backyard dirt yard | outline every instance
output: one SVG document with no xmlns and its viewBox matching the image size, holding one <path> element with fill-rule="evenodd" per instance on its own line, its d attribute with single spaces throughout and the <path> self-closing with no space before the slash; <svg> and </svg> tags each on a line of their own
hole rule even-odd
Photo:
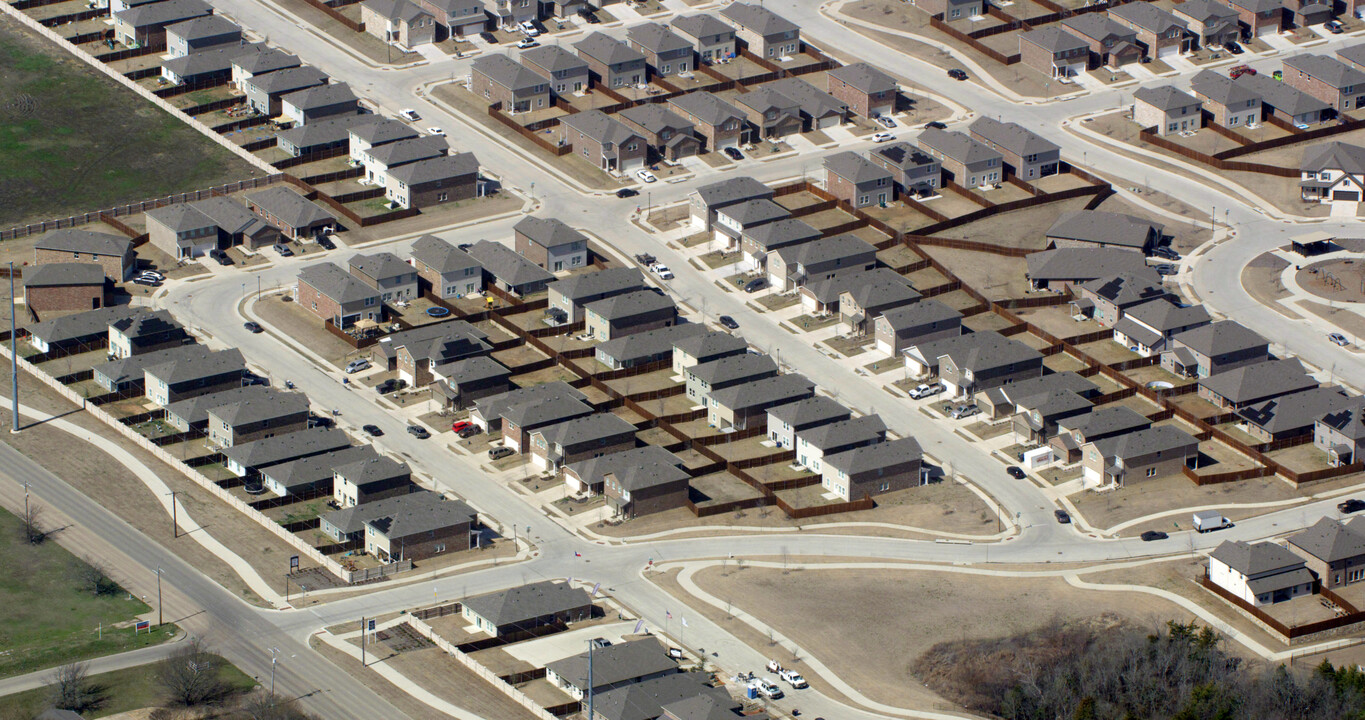
<svg viewBox="0 0 1365 720">
<path fill-rule="evenodd" d="M 1206 213 L 1197 219 L 1206 225 L 1201 227 L 1188 223 L 1172 221 L 1170 218 L 1159 216 L 1114 194 L 1097 208 L 1101 211 L 1127 214 L 1157 222 L 1164 226 L 1163 234 L 1172 238 L 1170 242 L 1171 247 L 1183 255 L 1212 238 L 1212 231 L 1207 228 L 1209 217 Z M 1192 209 L 1169 196 L 1146 189 L 1140 195 L 1146 200 L 1155 203 L 1171 211 L 1179 212 L 1183 209 L 1186 216 L 1195 214 Z"/>
<path fill-rule="evenodd" d="M 1047 247 L 1046 233 L 1063 213 L 1083 209 L 1089 201 L 1088 197 L 1070 199 L 995 215 L 988 218 L 937 233 L 939 237 L 970 240 L 1003 247 L 1022 248 L 1041 251 Z"/>
<path fill-rule="evenodd" d="M 533 720 L 536 716 L 440 649 L 435 647 L 427 647 L 419 650 L 404 652 L 385 660 L 388 665 L 440 698 L 472 712 L 484 720 Z"/>
<path fill-rule="evenodd" d="M 1026 265 L 1024 258 L 1014 258 L 973 251 L 930 246 L 921 246 L 924 251 L 938 261 L 967 285 L 977 290 L 992 300 L 1024 297 L 1030 284 L 1025 276 Z"/>
<path fill-rule="evenodd" d="M 28 220 L 44 219 L 207 187 L 262 174 L 184 123 L 181 119 L 162 111 L 8 18 L 0 19 L 0 95 L 0 123 L 6 130 L 0 138 L 0 225 L 7 226 Z"/>
<path fill-rule="evenodd" d="M 910 670 L 921 655 L 938 642 L 1004 636 L 1033 629 L 1055 618 L 1087 618 L 1107 613 L 1142 626 L 1171 619 L 1186 620 L 1188 615 L 1177 607 L 1147 595 L 1073 589 L 1062 578 L 1028 578 L 961 575 L 953 572 L 876 570 L 767 569 L 710 567 L 694 574 L 694 581 L 704 591 L 768 624 L 835 670 L 839 677 L 875 701 L 906 707 L 948 709 L 913 676 Z M 798 668 L 818 691 L 832 692 L 827 682 L 790 653 L 773 648 L 765 636 L 729 616 L 724 609 L 704 605 L 681 589 L 671 576 L 653 579 L 716 623 L 787 666 Z M 859 598 L 857 603 L 844 603 L 842 613 L 827 612 L 830 597 Z"/>
<path fill-rule="evenodd" d="M 1287 482 L 1274 476 L 1212 485 L 1198 486 L 1182 475 L 1169 475 L 1162 477 L 1136 480 L 1121 488 L 1105 492 L 1082 491 L 1069 497 L 1077 510 L 1091 526 L 1104 530 L 1133 519 L 1187 507 L 1217 506 L 1222 503 L 1248 504 L 1291 501 L 1304 497 L 1305 493 L 1297 490 Z M 1135 536 L 1146 530 L 1175 531 L 1174 523 L 1179 523 L 1181 528 L 1188 529 L 1190 522 L 1189 514 L 1182 513 L 1128 527 L 1121 532 L 1120 536 Z M 1223 514 L 1233 520 L 1255 516 L 1284 508 L 1280 506 L 1259 508 L 1225 508 Z"/>
<path fill-rule="evenodd" d="M 252 305 L 252 310 L 268 327 L 268 331 L 277 332 L 280 336 L 302 345 L 339 368 L 353 356 L 358 356 L 358 351 L 325 329 L 322 320 L 295 302 L 283 302 L 283 295 L 274 294 L 264 296 Z"/>
</svg>

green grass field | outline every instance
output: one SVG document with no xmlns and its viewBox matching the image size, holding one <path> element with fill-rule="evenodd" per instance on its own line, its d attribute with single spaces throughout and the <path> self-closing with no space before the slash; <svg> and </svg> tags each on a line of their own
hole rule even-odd
<svg viewBox="0 0 1365 720">
<path fill-rule="evenodd" d="M 170 624 L 152 632 L 135 633 L 131 627 L 115 628 L 117 624 L 129 622 L 149 609 L 148 605 L 124 592 L 97 596 L 78 587 L 77 570 L 85 564 L 50 539 L 39 545 L 31 545 L 22 537 L 20 520 L 13 515 L 0 511 L 0 557 L 5 558 L 5 571 L 0 573 L 0 607 L 8 608 L 0 625 L 0 677 L 19 675 L 79 660 L 121 652 L 164 642 L 175 634 L 176 628 Z"/>
<path fill-rule="evenodd" d="M 259 170 L 189 127 L 183 120 L 163 111 L 12 20 L 0 16 L 0 227 L 107 208 L 114 205 L 212 186 L 261 174 Z"/>
<path fill-rule="evenodd" d="M 162 693 L 157 681 L 158 665 L 153 664 L 90 676 L 89 680 L 97 688 L 103 701 L 98 709 L 84 714 L 85 718 L 99 718 L 139 709 L 158 706 L 163 700 Z M 0 718 L 31 716 L 47 709 L 47 689 L 38 689 L 0 697 Z M 257 682 L 222 659 L 219 678 L 231 688 L 231 694 L 239 696 L 255 686 Z"/>
</svg>

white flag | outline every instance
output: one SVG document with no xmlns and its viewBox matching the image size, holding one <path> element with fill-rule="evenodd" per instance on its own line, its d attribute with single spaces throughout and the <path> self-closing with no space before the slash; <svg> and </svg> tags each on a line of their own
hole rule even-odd
<svg viewBox="0 0 1365 720">
<path fill-rule="evenodd" d="M 681 625 L 684 627 L 688 627 L 688 623 L 685 617 L 685 616 L 681 618 Z"/>
</svg>

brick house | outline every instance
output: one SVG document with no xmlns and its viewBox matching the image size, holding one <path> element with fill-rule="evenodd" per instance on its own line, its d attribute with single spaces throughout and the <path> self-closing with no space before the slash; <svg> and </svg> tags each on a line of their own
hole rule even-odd
<svg viewBox="0 0 1365 720">
<path fill-rule="evenodd" d="M 664 104 L 651 104 L 636 105 L 619 113 L 622 122 L 629 128 L 637 132 L 644 138 L 651 152 L 650 161 L 659 160 L 675 161 L 700 154 L 701 139 L 687 120 L 668 109 Z"/>
<path fill-rule="evenodd" d="M 1241 35 L 1238 11 L 1225 2 L 1214 0 L 1188 0 L 1171 8 L 1176 17 L 1184 21 L 1191 36 L 1192 49 L 1200 47 L 1210 48 L 1223 46 L 1227 43 L 1239 40 Z"/>
<path fill-rule="evenodd" d="M 579 56 L 588 64 L 591 76 L 595 76 L 594 81 L 610 88 L 639 85 L 647 82 L 647 67 L 644 55 L 624 43 L 601 32 L 596 31 L 573 45 Z"/>
<path fill-rule="evenodd" d="M 824 163 L 826 190 L 837 198 L 849 202 L 855 209 L 870 206 L 885 206 L 895 200 L 895 185 L 891 171 L 850 150 L 825 157 Z"/>
<path fill-rule="evenodd" d="M 1290 551 L 1304 559 L 1305 565 L 1313 574 L 1323 588 L 1333 589 L 1365 581 L 1365 522 L 1355 517 L 1347 522 L 1323 516 L 1313 525 L 1287 538 L 1287 546 Z"/>
<path fill-rule="evenodd" d="M 822 486 L 846 502 L 918 486 L 923 483 L 921 469 L 922 454 L 919 443 L 913 438 L 881 441 L 875 444 L 825 456 L 822 463 Z"/>
<path fill-rule="evenodd" d="M 478 512 L 464 502 L 446 499 L 439 493 L 425 491 L 393 498 L 381 508 L 371 508 L 365 514 L 370 517 L 365 521 L 364 542 L 366 552 L 384 563 L 406 560 L 419 561 L 448 552 L 456 552 L 470 549 Z"/>
<path fill-rule="evenodd" d="M 489 15 L 482 0 L 414 0 L 422 9 L 432 15 L 438 25 L 437 40 L 442 39 L 442 35 L 450 37 L 463 37 L 482 33 L 489 26 Z"/>
<path fill-rule="evenodd" d="M 743 109 L 748 120 L 757 131 L 756 137 L 764 139 L 779 138 L 802 132 L 805 127 L 798 102 L 769 87 L 761 86 L 757 89 L 735 97 L 735 102 Z"/>
<path fill-rule="evenodd" d="M 1346 205 L 1352 216 L 1359 206 L 1365 186 L 1365 148 L 1334 141 L 1309 147 L 1304 152 L 1300 165 L 1300 197 L 1306 201 Z"/>
<path fill-rule="evenodd" d="M 1131 2 L 1127 4 L 1109 8 L 1108 15 L 1114 21 L 1136 32 L 1137 42 L 1143 46 L 1147 56 L 1158 59 L 1174 56 L 1188 51 L 1193 43 L 1185 22 L 1169 11 L 1148 2 Z"/>
<path fill-rule="evenodd" d="M 1162 136 L 1170 134 L 1197 130 L 1202 127 L 1202 111 L 1203 103 L 1197 98 L 1170 85 L 1155 87 L 1144 87 L 1134 92 L 1133 120 L 1143 127 L 1155 128 L 1155 134 Z"/>
<path fill-rule="evenodd" d="M 800 29 L 797 25 L 777 15 L 759 4 L 734 2 L 720 10 L 720 18 L 735 27 L 737 37 L 744 42 L 746 49 L 751 53 L 770 60 L 795 55 L 801 51 Z"/>
<path fill-rule="evenodd" d="M 492 348 L 486 334 L 464 321 L 456 320 L 420 326 L 388 335 L 385 342 L 376 344 L 371 353 L 371 359 L 381 370 L 396 371 L 397 377 L 413 387 L 423 387 L 435 381 L 434 368 L 471 357 L 487 354 Z"/>
<path fill-rule="evenodd" d="M 281 229 L 283 234 L 294 240 L 318 236 L 334 231 L 337 225 L 335 217 L 294 191 L 280 186 L 275 186 L 246 196 L 248 208 L 272 225 Z"/>
<path fill-rule="evenodd" d="M 1155 281 L 1145 274 L 1121 273 L 1113 276 L 1101 277 L 1081 284 L 1076 288 L 1078 299 L 1089 302 L 1092 308 L 1090 315 L 1097 322 L 1107 328 L 1112 328 L 1121 320 L 1128 309 L 1151 301 L 1167 298 L 1167 293 L 1159 280 Z"/>
<path fill-rule="evenodd" d="M 51 263 L 88 263 L 100 266 L 106 277 L 116 282 L 127 281 L 136 266 L 136 255 L 131 241 L 124 237 L 77 229 L 64 229 L 50 232 L 36 242 L 34 253 L 34 265 L 41 265 Z"/>
<path fill-rule="evenodd" d="M 473 153 L 465 152 L 420 160 L 388 170 L 385 176 L 385 197 L 402 208 L 421 208 L 473 199 L 477 196 L 479 188 L 480 165 Z"/>
<path fill-rule="evenodd" d="M 1297 89 L 1326 103 L 1339 113 L 1361 107 L 1361 103 L 1365 101 L 1365 72 L 1329 56 L 1306 54 L 1287 58 L 1283 62 L 1283 81 Z"/>
<path fill-rule="evenodd" d="M 611 412 L 603 412 L 542 427 L 530 433 L 530 450 L 532 466 L 542 471 L 558 473 L 564 466 L 595 457 L 600 457 L 635 448 L 637 427 Z"/>
<path fill-rule="evenodd" d="M 849 110 L 855 114 L 868 118 L 874 118 L 895 113 L 899 86 L 893 78 L 875 67 L 864 62 L 834 68 L 827 72 L 827 92 L 847 105 Z"/>
<path fill-rule="evenodd" d="M 586 266 L 588 262 L 587 236 L 556 218 L 542 218 L 527 216 L 517 222 L 514 228 L 515 249 L 517 253 L 543 269 L 553 272 L 558 272 Z"/>
<path fill-rule="evenodd" d="M 658 23 L 650 22 L 629 27 L 627 31 L 627 42 L 631 48 L 643 54 L 647 65 L 656 76 L 664 77 L 687 74 L 695 68 L 693 44 L 686 39 L 673 32 L 667 27 Z"/>
<path fill-rule="evenodd" d="M 1088 43 L 1090 51 L 1089 65 L 1093 67 L 1106 66 L 1117 68 L 1141 60 L 1144 51 L 1137 43 L 1137 32 L 1101 13 L 1088 13 L 1067 18 L 1062 21 L 1062 27 L 1068 32 L 1080 38 Z"/>
<path fill-rule="evenodd" d="M 524 51 L 519 56 L 520 63 L 549 81 L 550 89 L 557 96 L 563 96 L 585 92 L 590 87 L 590 71 L 588 63 L 572 53 L 557 45 L 546 45 Z"/>
<path fill-rule="evenodd" d="M 983 115 L 972 123 L 969 129 L 971 138 L 1000 153 L 1006 167 L 1012 170 L 1015 176 L 1027 182 L 1058 173 L 1060 166 L 1060 146 L 1015 123 L 1004 123 Z"/>
<path fill-rule="evenodd" d="M 610 174 L 627 175 L 643 167 L 646 161 L 649 145 L 640 134 L 631 130 L 619 121 L 598 110 L 591 110 L 565 116 L 559 125 L 564 129 L 561 138 L 562 143 L 570 145 L 576 153 L 593 165 Z"/>
<path fill-rule="evenodd" d="M 421 288 L 443 299 L 457 298 L 483 292 L 482 266 L 464 251 L 433 235 L 424 235 L 415 241 L 410 252 L 409 264 L 416 268 Z"/>
<path fill-rule="evenodd" d="M 669 99 L 668 106 L 691 124 L 693 129 L 703 141 L 701 145 L 703 150 L 717 150 L 742 144 L 745 127 L 745 113 L 729 103 L 706 91 L 694 91 Z"/>
<path fill-rule="evenodd" d="M 379 294 L 381 302 L 409 301 L 415 299 L 418 295 L 417 271 L 391 252 L 379 252 L 371 255 L 358 254 L 351 257 L 348 262 L 348 269 L 351 275 L 360 280 Z"/>
<path fill-rule="evenodd" d="M 150 243 L 172 258 L 178 259 L 199 257 L 214 249 L 224 249 L 239 245 L 257 249 L 278 243 L 281 232 L 258 217 L 239 202 L 227 197 L 213 197 L 191 203 L 179 203 L 149 210 L 144 214 Z"/>
<path fill-rule="evenodd" d="M 1242 37 L 1259 37 L 1278 33 L 1282 27 L 1283 17 L 1283 7 L 1282 0 L 1225 0 L 1227 5 L 1237 12 Z"/>
<path fill-rule="evenodd" d="M 442 399 L 447 408 L 459 410 L 471 408 L 477 400 L 506 392 L 511 388 L 511 371 L 495 360 L 486 356 L 477 356 L 435 366 L 431 371 L 436 383 L 434 394 Z"/>
<path fill-rule="evenodd" d="M 1123 486 L 1128 482 L 1180 474 L 1190 460 L 1198 457 L 1198 439 L 1175 426 L 1167 425 L 1149 428 L 1090 442 L 1081 448 L 1084 486 L 1092 488 L 1112 485 Z"/>
<path fill-rule="evenodd" d="M 769 438 L 777 447 L 791 449 L 795 447 L 797 434 L 816 427 L 849 420 L 851 416 L 851 411 L 831 398 L 820 396 L 816 396 L 772 408 L 768 412 L 767 426 Z"/>
<path fill-rule="evenodd" d="M 942 170 L 950 173 L 951 177 L 947 178 L 968 189 L 988 185 L 998 184 L 1003 181 L 1003 155 L 960 132 L 929 128 L 920 133 L 918 140 L 919 148 L 940 161 Z"/>
<path fill-rule="evenodd" d="M 1019 34 L 1019 51 L 1022 63 L 1051 78 L 1067 78 L 1076 76 L 1085 71 L 1089 62 L 1090 47 L 1087 42 L 1057 26 L 1048 26 Z"/>
<path fill-rule="evenodd" d="M 1250 89 L 1233 81 L 1229 77 L 1211 70 L 1202 70 L 1191 79 L 1191 89 L 1195 97 L 1204 103 L 1202 109 L 1211 113 L 1213 122 L 1229 128 L 1238 128 L 1257 124 L 1261 121 L 1263 112 L 1262 98 Z"/>
<path fill-rule="evenodd" d="M 646 287 L 641 270 L 631 267 L 617 267 L 597 271 L 576 274 L 554 282 L 548 286 L 548 313 L 558 314 L 560 322 L 575 323 L 583 320 L 585 306 L 590 303 L 617 295 L 640 290 Z"/>
<path fill-rule="evenodd" d="M 89 263 L 49 263 L 30 268 L 22 276 L 25 307 L 39 319 L 49 319 L 59 314 L 103 308 L 108 298 L 107 288 L 108 280 L 100 266 Z"/>
<path fill-rule="evenodd" d="M 896 142 L 878 145 L 869 152 L 869 159 L 890 171 L 898 192 L 923 196 L 934 195 L 942 185 L 942 163 L 906 142 Z"/>
<path fill-rule="evenodd" d="M 733 27 L 719 20 L 709 13 L 700 13 L 674 17 L 670 22 L 671 29 L 692 44 L 702 63 L 709 64 L 716 61 L 727 60 L 736 56 L 736 34 Z"/>
<path fill-rule="evenodd" d="M 543 76 L 503 54 L 491 54 L 476 58 L 472 64 L 470 90 L 493 104 L 500 103 L 502 110 L 510 114 L 524 113 L 545 108 L 550 104 L 550 85 Z"/>
<path fill-rule="evenodd" d="M 595 615 L 592 600 L 586 591 L 567 583 L 547 580 L 467 598 L 462 601 L 462 616 L 478 630 L 493 637 L 511 636 L 515 639 L 522 633 L 546 625 L 562 625 L 571 621 L 589 619 Z"/>
<path fill-rule="evenodd" d="M 299 273 L 295 293 L 297 303 L 320 318 L 332 322 L 338 329 L 345 329 L 362 320 L 376 323 L 383 320 L 383 305 L 378 291 L 363 282 L 333 263 L 327 262 L 306 267 Z"/>
<path fill-rule="evenodd" d="M 361 4 L 361 18 L 365 31 L 387 43 L 394 43 L 402 48 L 409 49 L 435 42 L 437 25 L 434 15 L 409 0 L 367 0 Z"/>
</svg>

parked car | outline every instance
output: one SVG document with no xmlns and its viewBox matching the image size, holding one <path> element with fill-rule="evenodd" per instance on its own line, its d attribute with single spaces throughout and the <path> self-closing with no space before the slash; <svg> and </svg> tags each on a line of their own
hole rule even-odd
<svg viewBox="0 0 1365 720">
<path fill-rule="evenodd" d="M 1237 43 L 1229 40 L 1224 47 L 1227 52 L 1232 55 L 1239 55 L 1244 52 L 1243 48 Z"/>
<path fill-rule="evenodd" d="M 433 126 L 427 129 L 428 134 L 434 136 L 445 136 L 445 132 L 442 128 Z"/>
<path fill-rule="evenodd" d="M 746 283 L 743 290 L 747 293 L 753 293 L 768 287 L 768 281 L 763 278 L 757 278 Z"/>
<path fill-rule="evenodd" d="M 722 315 L 717 318 L 717 322 L 727 329 L 734 330 L 739 327 L 738 323 L 730 316 L 726 315 Z"/>
<path fill-rule="evenodd" d="M 495 460 L 515 454 L 515 452 L 512 448 L 504 446 L 492 447 L 488 452 L 488 456 L 490 460 Z"/>
<path fill-rule="evenodd" d="M 672 279 L 674 275 L 668 267 L 661 263 L 655 263 L 649 266 L 650 271 L 661 279 L 666 280 Z"/>
<path fill-rule="evenodd" d="M 912 399 L 920 399 L 932 396 L 942 392 L 944 389 L 942 385 L 938 383 L 932 384 L 920 384 L 909 392 Z"/>
<path fill-rule="evenodd" d="M 429 431 L 425 427 L 418 425 L 410 425 L 406 428 L 408 433 L 419 439 L 426 439 L 430 437 Z"/>
<path fill-rule="evenodd" d="M 968 75 L 964 70 L 958 69 L 951 69 L 947 71 L 948 77 L 960 81 L 965 81 L 968 79 Z"/>
<path fill-rule="evenodd" d="M 596 24 L 600 23 L 600 19 L 591 11 L 586 9 L 579 12 L 579 15 L 589 24 Z"/>
<path fill-rule="evenodd" d="M 369 368 L 371 364 L 368 359 L 361 358 L 359 359 L 353 360 L 346 365 L 345 370 L 346 374 L 352 374 Z"/>
<path fill-rule="evenodd" d="M 1358 512 L 1365 509 L 1365 501 L 1356 498 L 1352 498 L 1338 504 L 1337 507 L 1340 512 L 1347 514 Z"/>
<path fill-rule="evenodd" d="M 1142 533 L 1140 537 L 1144 542 L 1148 542 L 1166 539 L 1168 538 L 1167 533 L 1159 531 L 1150 530 Z"/>
<path fill-rule="evenodd" d="M 292 250 L 287 245 L 280 243 L 273 245 L 273 250 L 283 257 L 292 257 L 294 254 Z"/>
<path fill-rule="evenodd" d="M 476 425 L 471 425 L 457 431 L 457 436 L 462 439 L 467 439 L 480 434 L 482 430 Z"/>
<path fill-rule="evenodd" d="M 887 116 L 878 116 L 877 121 L 885 127 L 889 129 L 897 127 L 896 123 L 891 117 Z"/>
<path fill-rule="evenodd" d="M 765 678 L 755 678 L 749 682 L 749 687 L 755 690 L 766 698 L 772 700 L 783 698 L 783 691 L 773 682 L 769 679 Z"/>
<path fill-rule="evenodd" d="M 1023 479 L 1026 477 L 1026 473 L 1022 469 L 1017 466 L 1010 466 L 1006 468 L 1007 474 L 1016 479 Z"/>
<path fill-rule="evenodd" d="M 420 120 L 420 117 L 414 109 L 401 109 L 399 115 L 404 119 L 413 122 Z"/>
<path fill-rule="evenodd" d="M 530 20 L 519 22 L 520 29 L 527 35 L 531 37 L 536 37 L 541 33 L 532 20 Z"/>
<path fill-rule="evenodd" d="M 795 689 L 800 689 L 808 687 L 808 683 L 799 672 L 789 669 L 784 669 L 779 672 L 779 678 L 789 684 Z"/>
<path fill-rule="evenodd" d="M 1257 75 L 1257 70 L 1247 65 L 1244 64 L 1235 66 L 1229 69 L 1229 77 L 1232 79 L 1236 79 L 1244 75 Z"/>
<path fill-rule="evenodd" d="M 147 270 L 143 270 L 138 273 L 139 277 L 144 277 L 161 281 L 165 281 L 165 276 L 157 271 L 148 269 Z"/>
<path fill-rule="evenodd" d="M 1057 521 L 1062 524 L 1070 524 L 1071 518 L 1067 512 L 1061 509 L 1054 511 L 1054 515 Z"/>
<path fill-rule="evenodd" d="M 332 250 L 336 247 L 330 235 L 322 235 L 318 237 L 317 242 L 321 247 L 328 250 Z"/>
<path fill-rule="evenodd" d="M 538 47 L 539 42 L 529 37 L 522 39 L 516 43 L 516 47 L 523 50 Z"/>
<path fill-rule="evenodd" d="M 731 159 L 736 161 L 744 159 L 744 156 L 737 147 L 727 147 L 723 149 L 724 154 Z"/>
<path fill-rule="evenodd" d="M 945 123 L 938 121 L 931 121 L 925 124 L 925 129 L 945 129 L 948 127 Z"/>
<path fill-rule="evenodd" d="M 1344 31 L 1344 27 L 1338 20 L 1330 20 L 1324 24 L 1325 26 L 1331 34 L 1342 34 Z"/>
<path fill-rule="evenodd" d="M 629 198 L 638 196 L 639 192 L 631 188 L 622 188 L 616 192 L 616 197 L 621 198 Z"/>
<path fill-rule="evenodd" d="M 405 388 L 407 384 L 406 380 L 395 378 L 390 378 L 376 386 L 376 391 L 381 394 L 387 394 Z"/>
<path fill-rule="evenodd" d="M 636 172 L 636 176 L 640 178 L 645 183 L 654 183 L 657 179 L 654 175 L 647 170 L 641 169 Z"/>
<path fill-rule="evenodd" d="M 1334 332 L 1328 335 L 1330 341 L 1336 345 L 1344 347 L 1350 344 L 1348 339 L 1341 333 Z"/>
<path fill-rule="evenodd" d="M 1172 276 L 1178 274 L 1179 268 L 1177 265 L 1166 263 L 1155 265 L 1155 269 L 1158 274 L 1164 276 Z"/>
<path fill-rule="evenodd" d="M 224 250 L 214 248 L 216 249 L 209 250 L 209 256 L 221 265 L 230 266 L 234 263 Z"/>
<path fill-rule="evenodd" d="M 254 321 L 248 321 L 243 324 L 245 329 L 254 334 L 258 334 L 263 332 L 262 326 L 258 323 Z"/>
<path fill-rule="evenodd" d="M 634 260 L 644 266 L 649 267 L 656 263 L 657 259 L 652 254 L 646 253 L 638 253 L 634 255 Z"/>
<path fill-rule="evenodd" d="M 148 287 L 161 287 L 162 282 L 153 278 L 138 276 L 131 281 L 135 284 Z"/>
<path fill-rule="evenodd" d="M 877 143 L 882 143 L 895 140 L 896 136 L 894 134 L 885 132 L 878 132 L 872 136 L 872 140 Z"/>
<path fill-rule="evenodd" d="M 372 437 L 378 437 L 384 434 L 382 430 L 376 425 L 370 424 L 362 425 L 362 430 L 368 435 Z"/>
<path fill-rule="evenodd" d="M 1152 254 L 1157 257 L 1174 261 L 1177 261 L 1181 259 L 1181 255 L 1168 246 L 1161 246 L 1154 249 Z"/>
<path fill-rule="evenodd" d="M 456 421 L 452 423 L 451 430 L 454 432 L 458 433 L 463 430 L 470 427 L 478 427 L 468 421 Z"/>
<path fill-rule="evenodd" d="M 980 412 L 979 407 L 974 404 L 962 404 L 954 407 L 949 416 L 954 419 L 960 419 L 970 417 Z"/>
</svg>

